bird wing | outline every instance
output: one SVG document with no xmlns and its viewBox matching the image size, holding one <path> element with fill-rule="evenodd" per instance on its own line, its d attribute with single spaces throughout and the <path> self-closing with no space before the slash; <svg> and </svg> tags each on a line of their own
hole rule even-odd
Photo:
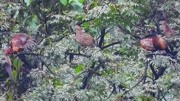
<svg viewBox="0 0 180 101">
<path fill-rule="evenodd" d="M 83 36 L 84 34 L 83 38 L 84 42 L 87 46 L 93 45 L 91 44 L 94 44 L 94 40 L 92 36 L 88 34 L 84 33 Z"/>
<path fill-rule="evenodd" d="M 29 49 L 33 47 L 36 43 L 35 42 L 35 38 L 31 36 L 28 36 L 26 40 L 25 42 L 24 40 L 23 48 L 25 49 Z"/>
<path fill-rule="evenodd" d="M 11 45 L 11 49 L 12 47 L 13 52 L 18 52 L 23 50 L 24 49 L 28 49 L 33 48 L 31 47 L 35 45 L 35 38 L 24 33 L 18 33 L 16 34 L 15 34 L 10 43 Z"/>
<path fill-rule="evenodd" d="M 148 51 L 152 51 L 155 50 L 155 49 L 153 45 L 152 38 L 145 38 L 146 39 L 142 39 L 140 42 L 141 47 L 144 49 Z"/>
</svg>

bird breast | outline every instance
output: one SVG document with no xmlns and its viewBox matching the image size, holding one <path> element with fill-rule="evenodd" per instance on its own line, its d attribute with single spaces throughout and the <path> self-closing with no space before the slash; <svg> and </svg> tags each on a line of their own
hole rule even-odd
<svg viewBox="0 0 180 101">
<path fill-rule="evenodd" d="M 81 32 L 83 33 L 76 33 L 76 41 L 82 46 L 90 46 L 94 44 L 94 40 L 92 36 L 88 34 Z"/>
<path fill-rule="evenodd" d="M 153 43 L 154 47 L 160 50 L 164 50 L 168 47 L 167 46 L 166 42 L 164 38 L 160 36 L 157 36 L 153 38 Z"/>
</svg>

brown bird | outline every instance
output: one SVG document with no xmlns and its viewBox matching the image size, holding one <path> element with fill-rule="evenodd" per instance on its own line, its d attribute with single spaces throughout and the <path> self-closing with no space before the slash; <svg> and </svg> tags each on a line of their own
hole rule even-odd
<svg viewBox="0 0 180 101">
<path fill-rule="evenodd" d="M 155 51 L 156 49 L 154 47 L 152 38 L 147 38 L 140 40 L 140 46 L 147 51 Z"/>
<path fill-rule="evenodd" d="M 166 50 L 168 46 L 167 45 L 166 41 L 163 37 L 159 36 L 155 30 L 152 30 L 153 37 L 152 38 L 153 45 L 155 49 L 160 50 Z"/>
<path fill-rule="evenodd" d="M 4 65 L 5 68 L 10 77 L 10 80 L 11 78 L 14 82 L 14 79 L 12 73 L 12 64 L 11 60 L 9 56 L 11 54 L 20 52 L 24 50 L 25 49 L 27 49 L 33 46 L 34 44 L 35 46 L 35 38 L 32 38 L 34 37 L 28 35 L 24 33 L 18 33 L 14 35 L 10 42 L 10 46 L 12 47 L 5 49 L 4 55 L 5 54 L 6 59 L 6 63 Z"/>
<path fill-rule="evenodd" d="M 173 30 L 169 25 L 166 20 L 164 20 L 160 22 L 162 25 L 163 29 L 162 29 L 165 34 L 165 35 L 169 36 L 173 35 L 174 31 Z"/>
<path fill-rule="evenodd" d="M 84 32 L 83 32 L 81 27 L 77 25 L 75 26 L 75 30 L 76 36 L 75 34 L 75 39 L 81 46 L 85 47 L 89 46 L 93 46 L 95 43 L 95 41 L 91 35 Z"/>
<path fill-rule="evenodd" d="M 35 38 L 33 38 L 33 37 L 28 35 L 24 33 L 18 33 L 16 34 L 15 34 L 10 42 L 11 50 L 11 51 L 15 53 L 20 52 L 25 49 L 27 49 L 33 46 L 34 44 L 35 46 Z"/>
<path fill-rule="evenodd" d="M 163 37 L 159 36 L 155 30 L 153 30 L 151 31 L 152 35 L 153 36 L 140 40 L 140 46 L 144 49 L 148 51 L 151 51 L 164 50 L 168 51 L 168 47 L 166 41 Z"/>
</svg>

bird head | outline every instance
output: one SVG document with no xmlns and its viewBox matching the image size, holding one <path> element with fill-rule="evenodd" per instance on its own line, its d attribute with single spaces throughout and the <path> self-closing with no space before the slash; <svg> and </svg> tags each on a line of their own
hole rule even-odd
<svg viewBox="0 0 180 101">
<path fill-rule="evenodd" d="M 155 36 L 157 35 L 157 33 L 155 29 L 151 29 L 151 34 Z"/>
<path fill-rule="evenodd" d="M 12 51 L 16 53 L 17 52 L 19 52 L 22 48 L 22 42 L 19 37 L 12 37 L 14 38 L 10 41 L 11 49 Z"/>
<path fill-rule="evenodd" d="M 76 33 L 78 30 L 78 32 L 83 30 L 82 29 L 79 25 L 76 25 L 75 28 Z"/>
</svg>

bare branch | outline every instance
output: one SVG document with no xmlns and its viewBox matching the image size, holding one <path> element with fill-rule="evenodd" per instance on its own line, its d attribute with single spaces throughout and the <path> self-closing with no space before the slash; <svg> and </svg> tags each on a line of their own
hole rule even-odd
<svg viewBox="0 0 180 101">
<path fill-rule="evenodd" d="M 75 53 L 65 52 L 65 54 L 70 55 L 75 55 L 80 56 L 87 57 L 87 58 L 91 56 L 79 53 Z"/>
<path fill-rule="evenodd" d="M 122 43 L 119 41 L 118 42 L 114 42 L 105 46 L 104 46 L 100 49 L 102 50 L 109 47 L 114 45 Z"/>
</svg>

